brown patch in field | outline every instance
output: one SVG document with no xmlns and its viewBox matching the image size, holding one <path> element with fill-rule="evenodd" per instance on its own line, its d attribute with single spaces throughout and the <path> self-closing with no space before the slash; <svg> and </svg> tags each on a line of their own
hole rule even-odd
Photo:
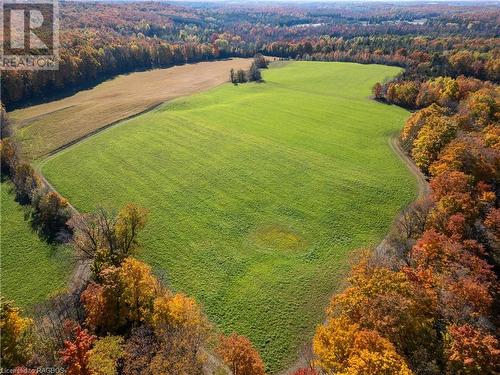
<svg viewBox="0 0 500 375">
<path fill-rule="evenodd" d="M 72 142 L 120 120 L 128 118 L 169 100 L 208 89 L 228 81 L 230 69 L 247 69 L 253 59 L 237 59 L 190 64 L 164 69 L 159 69 L 122 75 L 100 84 L 89 90 L 83 90 L 72 96 L 59 100 L 14 111 L 9 114 L 18 128 L 17 136 L 21 144 L 24 155 L 30 159 L 39 159 Z"/>
<path fill-rule="evenodd" d="M 251 237 L 255 243 L 262 247 L 269 248 L 273 248 L 279 250 L 297 250 L 304 247 L 306 243 L 305 239 L 297 233 L 281 225 L 270 225 L 257 228 L 251 235 Z"/>
</svg>

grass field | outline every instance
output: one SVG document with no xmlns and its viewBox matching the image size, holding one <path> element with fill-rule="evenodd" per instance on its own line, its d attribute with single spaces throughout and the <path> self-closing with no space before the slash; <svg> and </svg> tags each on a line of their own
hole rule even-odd
<svg viewBox="0 0 500 375">
<path fill-rule="evenodd" d="M 70 248 L 60 246 L 51 246 L 41 241 L 37 234 L 33 232 L 28 222 L 24 218 L 26 209 L 14 201 L 14 196 L 10 192 L 12 186 L 5 182 L 1 184 L 1 189 L 0 241 L 2 270 L 0 278 L 1 284 L 1 292 L 4 297 L 14 300 L 17 305 L 28 309 L 37 303 L 42 301 L 54 293 L 66 287 L 69 274 L 72 269 Z"/>
<path fill-rule="evenodd" d="M 398 67 L 333 63 L 293 62 L 263 72 L 265 83 L 234 86 L 227 84 L 206 92 L 173 101 L 151 112 L 109 129 L 47 160 L 41 167 L 48 180 L 80 210 L 92 210 L 96 205 L 119 206 L 127 202 L 135 202 L 150 209 L 150 221 L 142 237 L 145 248 L 141 255 L 173 288 L 195 296 L 204 306 L 211 320 L 226 332 L 236 331 L 249 337 L 260 350 L 270 372 L 276 372 L 293 362 L 303 344 L 308 341 L 321 319 L 330 295 L 338 286 L 347 268 L 349 255 L 357 248 L 375 245 L 383 238 L 397 212 L 415 196 L 415 179 L 388 144 L 389 137 L 399 130 L 408 114 L 405 110 L 371 101 L 369 97 L 372 84 L 399 73 Z"/>
<path fill-rule="evenodd" d="M 9 114 L 17 128 L 16 134 L 25 158 L 32 160 L 40 159 L 57 149 L 111 123 L 127 118 L 171 99 L 209 89 L 229 80 L 229 69 L 248 68 L 251 59 L 236 58 L 236 59 L 198 63 L 121 75 L 100 84 L 89 90 L 83 90 L 70 97 L 14 111 Z"/>
</svg>

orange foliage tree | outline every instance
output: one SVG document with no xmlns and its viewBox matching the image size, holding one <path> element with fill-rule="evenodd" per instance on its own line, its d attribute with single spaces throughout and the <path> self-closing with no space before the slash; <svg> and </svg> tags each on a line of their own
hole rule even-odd
<svg viewBox="0 0 500 375">
<path fill-rule="evenodd" d="M 151 272 L 151 268 L 142 262 L 132 258 L 126 258 L 120 267 L 109 267 L 100 273 L 101 284 L 91 283 L 80 296 L 86 312 L 86 323 L 95 330 L 105 332 L 115 332 L 128 325 L 138 324 L 147 320 L 151 313 L 154 299 L 159 287 L 158 282 Z"/>
<path fill-rule="evenodd" d="M 374 330 L 386 337 L 390 338 L 400 352 L 410 354 L 423 345 L 433 341 L 435 333 L 433 328 L 435 305 L 435 296 L 415 283 L 404 271 L 393 271 L 384 267 L 373 265 L 366 258 L 354 267 L 348 280 L 349 286 L 339 294 L 333 297 L 327 311 L 328 317 L 333 318 L 342 315 L 359 325 L 363 329 Z M 395 310 L 394 306 L 399 306 Z"/>
<path fill-rule="evenodd" d="M 225 363 L 230 369 L 234 375 L 264 375 L 265 371 L 264 364 L 259 354 L 250 341 L 245 337 L 234 333 L 227 337 L 221 337 L 217 351 Z"/>
<path fill-rule="evenodd" d="M 461 326 L 453 325 L 448 328 L 446 351 L 448 361 L 447 368 L 450 373 L 457 374 L 494 374 L 500 372 L 500 349 L 498 341 L 494 336 L 472 326 L 467 324 Z"/>
</svg>

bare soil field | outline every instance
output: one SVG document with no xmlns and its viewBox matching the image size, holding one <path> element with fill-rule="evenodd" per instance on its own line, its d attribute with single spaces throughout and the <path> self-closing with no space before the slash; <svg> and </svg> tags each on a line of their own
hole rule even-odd
<svg viewBox="0 0 500 375">
<path fill-rule="evenodd" d="M 191 64 L 122 75 L 66 98 L 47 103 L 13 111 L 10 115 L 18 129 L 17 134 L 24 156 L 31 160 L 41 159 L 57 150 L 105 127 L 148 110 L 166 101 L 208 89 L 228 81 L 230 69 L 248 69 L 252 59 L 234 59 Z"/>
</svg>

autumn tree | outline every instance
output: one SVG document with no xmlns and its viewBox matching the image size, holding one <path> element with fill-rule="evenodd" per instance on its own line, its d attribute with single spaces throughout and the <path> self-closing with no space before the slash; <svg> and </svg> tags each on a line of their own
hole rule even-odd
<svg viewBox="0 0 500 375">
<path fill-rule="evenodd" d="M 126 375 L 141 375 L 147 373 L 157 375 L 150 370 L 150 366 L 160 346 L 160 343 L 152 328 L 148 325 L 144 325 L 142 326 L 136 327 L 131 330 L 130 338 L 126 342 L 124 348 L 124 362 L 123 373 Z"/>
<path fill-rule="evenodd" d="M 416 99 L 419 92 L 419 88 L 420 84 L 418 82 L 410 81 L 402 81 L 400 82 L 393 82 L 388 84 L 386 95 L 387 100 L 392 103 L 408 108 L 416 108 Z"/>
<path fill-rule="evenodd" d="M 32 323 L 31 319 L 22 317 L 20 309 L 14 306 L 13 302 L 5 300 L 3 297 L 0 297 L 0 350 L 3 368 L 13 368 L 24 364 L 30 353 L 30 344 L 28 335 L 28 331 Z"/>
<path fill-rule="evenodd" d="M 41 180 L 32 167 L 28 163 L 23 162 L 16 164 L 12 181 L 15 187 L 16 198 L 20 203 L 25 204 L 30 203 L 32 199 L 34 192 L 42 186 Z"/>
<path fill-rule="evenodd" d="M 474 190 L 470 177 L 462 172 L 453 171 L 446 172 L 434 177 L 431 182 L 432 193 L 431 197 L 435 204 L 429 215 L 428 221 L 428 225 L 433 227 L 445 233 L 447 232 L 449 221 L 454 215 L 461 214 L 465 220 L 464 224 L 466 225 L 465 230 L 472 225 L 477 216 L 478 212 L 476 200 L 474 194 Z"/>
<path fill-rule="evenodd" d="M 154 299 L 158 292 L 159 288 L 159 284 L 150 267 L 144 263 L 133 258 L 126 258 L 122 263 L 119 269 L 119 279 L 121 286 L 122 293 L 120 297 L 120 302 L 126 306 L 127 318 L 130 322 L 145 322 L 149 317 L 153 309 L 153 305 Z"/>
<path fill-rule="evenodd" d="M 500 120 L 500 90 L 498 88 L 483 88 L 473 93 L 471 93 L 461 106 L 461 114 L 467 118 L 467 124 L 470 130 L 479 130 L 492 123 L 498 123 Z"/>
<path fill-rule="evenodd" d="M 0 104 L 0 140 L 2 140 L 11 136 L 12 135 L 12 131 L 11 126 L 5 107 L 1 101 Z"/>
<path fill-rule="evenodd" d="M 263 69 L 268 68 L 269 61 L 261 54 L 259 53 L 254 56 L 254 62 L 257 68 L 259 69 Z"/>
<path fill-rule="evenodd" d="M 106 336 L 95 341 L 92 349 L 90 350 L 88 360 L 88 366 L 94 375 L 118 375 L 118 361 L 122 359 L 124 352 L 123 348 L 124 342 L 123 337 L 117 336 Z"/>
<path fill-rule="evenodd" d="M 236 71 L 236 83 L 243 83 L 247 82 L 247 79 L 245 71 L 241 69 L 240 69 Z"/>
<path fill-rule="evenodd" d="M 372 91 L 373 96 L 376 100 L 380 100 L 384 99 L 384 97 L 383 86 L 378 82 L 373 86 Z"/>
<path fill-rule="evenodd" d="M 69 204 L 66 199 L 62 197 L 56 192 L 43 188 L 34 191 L 32 198 L 32 203 L 33 209 L 31 213 L 31 218 L 33 226 L 37 228 L 42 235 L 44 237 L 49 241 L 55 240 L 58 235 L 67 228 L 65 223 L 71 218 L 71 210 Z"/>
<path fill-rule="evenodd" d="M 448 328 L 446 344 L 447 366 L 449 373 L 458 374 L 492 374 L 500 372 L 500 349 L 497 338 L 491 334 L 467 324 L 459 326 L 453 325 Z"/>
<path fill-rule="evenodd" d="M 187 375 L 201 372 L 205 359 L 203 355 L 202 349 L 206 342 L 209 328 L 208 323 L 198 304 L 193 299 L 181 294 L 176 294 L 172 296 L 170 293 L 165 293 L 155 299 L 151 320 L 151 324 L 161 345 L 161 349 L 152 361 L 151 366 L 156 372 L 185 374 Z"/>
<path fill-rule="evenodd" d="M 435 176 L 445 172 L 454 171 L 460 171 L 471 175 L 478 181 L 482 180 L 489 181 L 500 177 L 500 150 L 496 150 L 488 145 L 486 138 L 486 134 L 475 133 L 471 133 L 461 136 L 451 141 L 441 152 L 438 159 L 431 164 L 429 170 L 430 174 Z"/>
<path fill-rule="evenodd" d="M 420 85 L 419 92 L 416 99 L 416 105 L 418 108 L 422 108 L 430 106 L 438 102 L 440 98 L 440 93 L 438 88 L 430 82 L 425 82 Z"/>
<path fill-rule="evenodd" d="M 153 302 L 159 288 L 157 279 L 152 275 L 151 268 L 142 262 L 132 258 L 126 258 L 120 267 L 109 267 L 102 270 L 99 276 L 100 283 L 90 283 L 86 290 L 81 294 L 81 299 L 86 312 L 86 324 L 97 331 L 104 333 L 108 332 L 113 333 L 118 332 L 125 327 L 132 325 L 137 325 L 147 320 L 152 312 Z"/>
<path fill-rule="evenodd" d="M 261 81 L 262 79 L 261 74 L 255 62 L 252 62 L 247 75 L 248 79 L 248 81 Z"/>
<path fill-rule="evenodd" d="M 408 375 L 412 374 L 405 361 L 396 351 L 391 342 L 380 336 L 377 332 L 370 330 L 362 330 L 358 324 L 352 322 L 344 316 L 336 318 L 331 318 L 324 324 L 319 326 L 313 339 L 313 348 L 317 358 L 317 364 L 326 374 L 393 374 Z"/>
<path fill-rule="evenodd" d="M 264 364 L 259 354 L 250 341 L 245 337 L 234 333 L 228 337 L 222 336 L 217 351 L 217 352 L 223 360 L 225 364 L 229 367 L 234 375 L 261 375 L 265 374 Z"/>
<path fill-rule="evenodd" d="M 94 275 L 98 277 L 101 270 L 109 266 L 119 266 L 124 259 L 129 256 L 135 254 L 139 247 L 138 236 L 139 232 L 144 228 L 147 220 L 147 213 L 144 209 L 132 204 L 128 204 L 117 213 L 100 208 L 94 213 L 85 215 L 74 215 L 68 224 L 74 231 L 73 243 L 78 252 L 85 258 L 93 260 L 93 269 Z"/>
<path fill-rule="evenodd" d="M 1 159 L 0 168 L 1 176 L 13 176 L 16 168 L 17 160 L 16 149 L 14 143 L 9 139 L 0 139 L 0 161 Z"/>
<path fill-rule="evenodd" d="M 459 86 L 456 80 L 450 77 L 437 77 L 437 78 L 430 80 L 429 83 L 432 89 L 438 93 L 438 97 L 437 102 L 442 106 L 453 108 L 455 108 L 460 98 L 460 93 Z"/>
<path fill-rule="evenodd" d="M 412 156 L 417 166 L 421 168 L 424 173 L 428 173 L 428 168 L 437 158 L 439 153 L 447 143 L 453 139 L 456 133 L 456 124 L 449 118 L 443 116 L 431 115 L 426 119 L 425 123 L 418 133 L 418 134 L 413 143 Z"/>
<path fill-rule="evenodd" d="M 354 266 L 348 279 L 348 288 L 332 298 L 327 313 L 328 318 L 344 317 L 359 326 L 360 329 L 377 331 L 394 344 L 398 352 L 407 356 L 413 367 L 418 365 L 412 357 L 424 347 L 429 352 L 418 354 L 424 356 L 429 356 L 436 341 L 436 333 L 433 327 L 435 320 L 436 301 L 433 293 L 417 283 L 413 276 L 403 271 L 395 271 L 373 263 L 366 255 Z M 393 306 L 398 306 L 397 310 Z"/>
<path fill-rule="evenodd" d="M 74 329 L 73 336 L 74 334 L 74 340 L 66 340 L 64 343 L 64 348 L 61 352 L 61 357 L 69 375 L 93 375 L 93 372 L 90 367 L 89 362 L 91 349 L 95 340 L 95 336 L 90 335 L 86 330 L 77 325 Z"/>
<path fill-rule="evenodd" d="M 403 357 L 398 354 L 391 342 L 382 337 L 376 331 L 361 331 L 356 334 L 353 345 L 353 349 L 347 363 L 347 367 L 345 374 L 353 375 L 376 374 L 386 374 L 411 375 L 412 373 Z"/>
<path fill-rule="evenodd" d="M 181 294 L 172 295 L 168 292 L 164 292 L 155 299 L 152 313 L 148 322 L 142 326 L 133 329 L 131 337 L 125 345 L 124 368 L 124 374 L 141 374 L 145 372 L 153 374 L 170 374 L 189 375 L 202 374 L 205 358 L 203 350 L 208 336 L 208 324 L 206 318 L 194 300 Z"/>
<path fill-rule="evenodd" d="M 408 118 L 401 132 L 400 136 L 402 143 L 404 149 L 409 152 L 413 148 L 413 144 L 423 126 L 424 126 L 430 117 L 437 116 L 442 116 L 445 114 L 445 110 L 441 107 L 435 104 L 414 113 Z"/>
<path fill-rule="evenodd" d="M 492 294 L 495 283 L 495 276 L 487 262 L 480 256 L 484 256 L 484 248 L 476 242 L 471 240 L 461 241 L 447 236 L 432 229 L 425 232 L 413 248 L 411 254 L 413 265 L 415 271 L 414 276 L 420 275 L 422 284 L 435 291 L 437 299 L 437 311 L 443 320 L 459 322 L 472 321 L 482 317 L 488 317 L 493 301 Z"/>
<path fill-rule="evenodd" d="M 337 373 L 345 370 L 354 342 L 356 334 L 359 330 L 359 325 L 350 321 L 347 317 L 341 315 L 337 318 L 333 317 L 328 318 L 327 323 L 318 326 L 313 341 L 313 350 L 318 359 L 316 363 L 320 367 L 327 373 Z"/>
</svg>

